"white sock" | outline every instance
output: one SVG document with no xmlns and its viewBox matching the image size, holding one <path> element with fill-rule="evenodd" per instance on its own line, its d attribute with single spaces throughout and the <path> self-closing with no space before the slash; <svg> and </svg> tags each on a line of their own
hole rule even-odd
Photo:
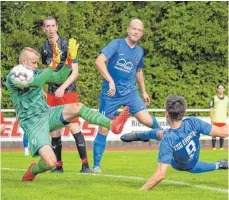
<svg viewBox="0 0 229 200">
<path fill-rule="evenodd" d="M 216 169 L 217 171 L 220 167 L 220 163 L 219 162 L 215 163 L 216 165 Z"/>
<path fill-rule="evenodd" d="M 29 150 L 28 147 L 25 147 L 24 150 L 24 154 L 27 155 L 29 154 Z"/>
</svg>

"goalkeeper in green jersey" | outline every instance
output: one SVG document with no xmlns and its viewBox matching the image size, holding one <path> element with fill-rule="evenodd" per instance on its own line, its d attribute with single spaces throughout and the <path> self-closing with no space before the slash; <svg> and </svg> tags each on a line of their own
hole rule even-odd
<svg viewBox="0 0 229 200">
<path fill-rule="evenodd" d="M 70 39 L 69 44 L 68 58 L 66 59 L 66 63 L 60 71 L 55 72 L 55 68 L 56 68 L 60 59 L 59 51 L 57 45 L 53 45 L 53 60 L 48 68 L 42 71 L 42 70 L 37 69 L 39 61 L 39 53 L 35 50 L 28 47 L 22 50 L 20 57 L 23 61 L 23 64 L 34 71 L 34 76 L 32 82 L 26 85 L 16 84 L 13 75 L 12 71 L 8 74 L 6 83 L 10 97 L 16 109 L 20 125 L 24 132 L 28 138 L 30 147 L 31 155 L 33 156 L 40 156 L 41 159 L 36 163 L 32 163 L 22 178 L 22 181 L 32 181 L 37 174 L 53 169 L 56 165 L 56 156 L 51 147 L 50 132 L 59 129 L 68 125 L 74 118 L 78 116 L 91 123 L 106 127 L 106 128 L 111 129 L 113 133 L 118 134 L 121 132 L 129 114 L 129 108 L 125 107 L 122 112 L 117 118 L 110 120 L 98 112 L 92 110 L 81 103 L 68 104 L 54 107 L 49 107 L 43 97 L 43 91 L 42 86 L 46 83 L 53 83 L 51 82 L 59 83 L 64 82 L 71 72 L 71 63 L 76 58 L 78 46 L 75 40 Z"/>
</svg>

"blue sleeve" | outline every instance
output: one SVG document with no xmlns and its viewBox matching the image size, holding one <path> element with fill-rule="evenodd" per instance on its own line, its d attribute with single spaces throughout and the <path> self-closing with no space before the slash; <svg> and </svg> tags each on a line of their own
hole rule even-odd
<svg viewBox="0 0 229 200">
<path fill-rule="evenodd" d="M 144 68 L 144 60 L 143 55 L 138 65 L 138 68 Z"/>
<path fill-rule="evenodd" d="M 167 139 L 163 138 L 162 139 L 162 140 L 160 144 L 158 158 L 158 162 L 168 164 L 170 164 L 173 157 L 173 150 L 169 143 Z"/>
<path fill-rule="evenodd" d="M 120 40 L 112 40 L 106 47 L 101 50 L 101 53 L 104 54 L 104 55 L 107 59 L 108 61 L 117 51 L 118 45 L 118 41 Z"/>
<path fill-rule="evenodd" d="M 75 58 L 73 61 L 73 63 L 78 63 L 78 60 Z"/>
<path fill-rule="evenodd" d="M 196 128 L 196 130 L 197 132 L 202 134 L 209 135 L 211 131 L 212 127 L 212 125 L 198 118 L 192 118 L 192 120 Z"/>
<path fill-rule="evenodd" d="M 144 53 L 142 49 L 141 48 L 142 56 L 138 64 L 137 68 L 144 68 Z"/>
</svg>

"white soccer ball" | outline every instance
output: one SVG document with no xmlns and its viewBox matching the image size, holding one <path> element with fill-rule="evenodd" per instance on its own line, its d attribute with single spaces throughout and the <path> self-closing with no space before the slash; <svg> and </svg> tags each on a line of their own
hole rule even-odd
<svg viewBox="0 0 229 200">
<path fill-rule="evenodd" d="M 18 65 L 16 65 L 11 71 L 11 79 L 13 83 L 17 86 L 22 88 L 26 87 L 33 81 L 34 75 L 34 71 L 28 67 L 24 65 L 20 64 Z"/>
</svg>

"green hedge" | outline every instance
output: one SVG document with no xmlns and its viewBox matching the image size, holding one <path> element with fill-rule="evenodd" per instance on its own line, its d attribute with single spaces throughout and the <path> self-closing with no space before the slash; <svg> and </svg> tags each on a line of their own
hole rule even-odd
<svg viewBox="0 0 229 200">
<path fill-rule="evenodd" d="M 68 38 L 72 37 L 77 39 L 80 44 L 80 49 L 78 54 L 80 75 L 77 80 L 77 84 L 80 100 L 89 106 L 94 108 L 98 108 L 102 79 L 95 67 L 95 60 L 98 55 L 100 50 L 109 43 L 112 39 L 117 38 L 125 37 L 128 23 L 132 18 L 139 18 L 145 23 L 145 34 L 140 43 L 145 52 L 145 66 L 144 71 L 146 88 L 149 94 L 152 98 L 152 102 L 150 108 L 163 108 L 166 96 L 170 94 L 178 94 L 182 95 L 187 99 L 189 108 L 208 108 L 210 99 L 216 92 L 215 87 L 218 82 L 222 82 L 227 85 L 228 79 L 228 2 L 222 2 L 109 2 L 5 2 L 1 3 L 2 9 L 1 34 L 2 38 L 1 51 L 2 77 L 1 81 L 2 85 L 2 108 L 13 108 L 5 86 L 5 78 L 10 69 L 17 64 L 20 51 L 27 45 L 40 51 L 41 46 L 47 38 L 41 28 L 42 20 L 49 15 L 57 17 L 59 25 L 59 32 L 61 36 Z"/>
</svg>

